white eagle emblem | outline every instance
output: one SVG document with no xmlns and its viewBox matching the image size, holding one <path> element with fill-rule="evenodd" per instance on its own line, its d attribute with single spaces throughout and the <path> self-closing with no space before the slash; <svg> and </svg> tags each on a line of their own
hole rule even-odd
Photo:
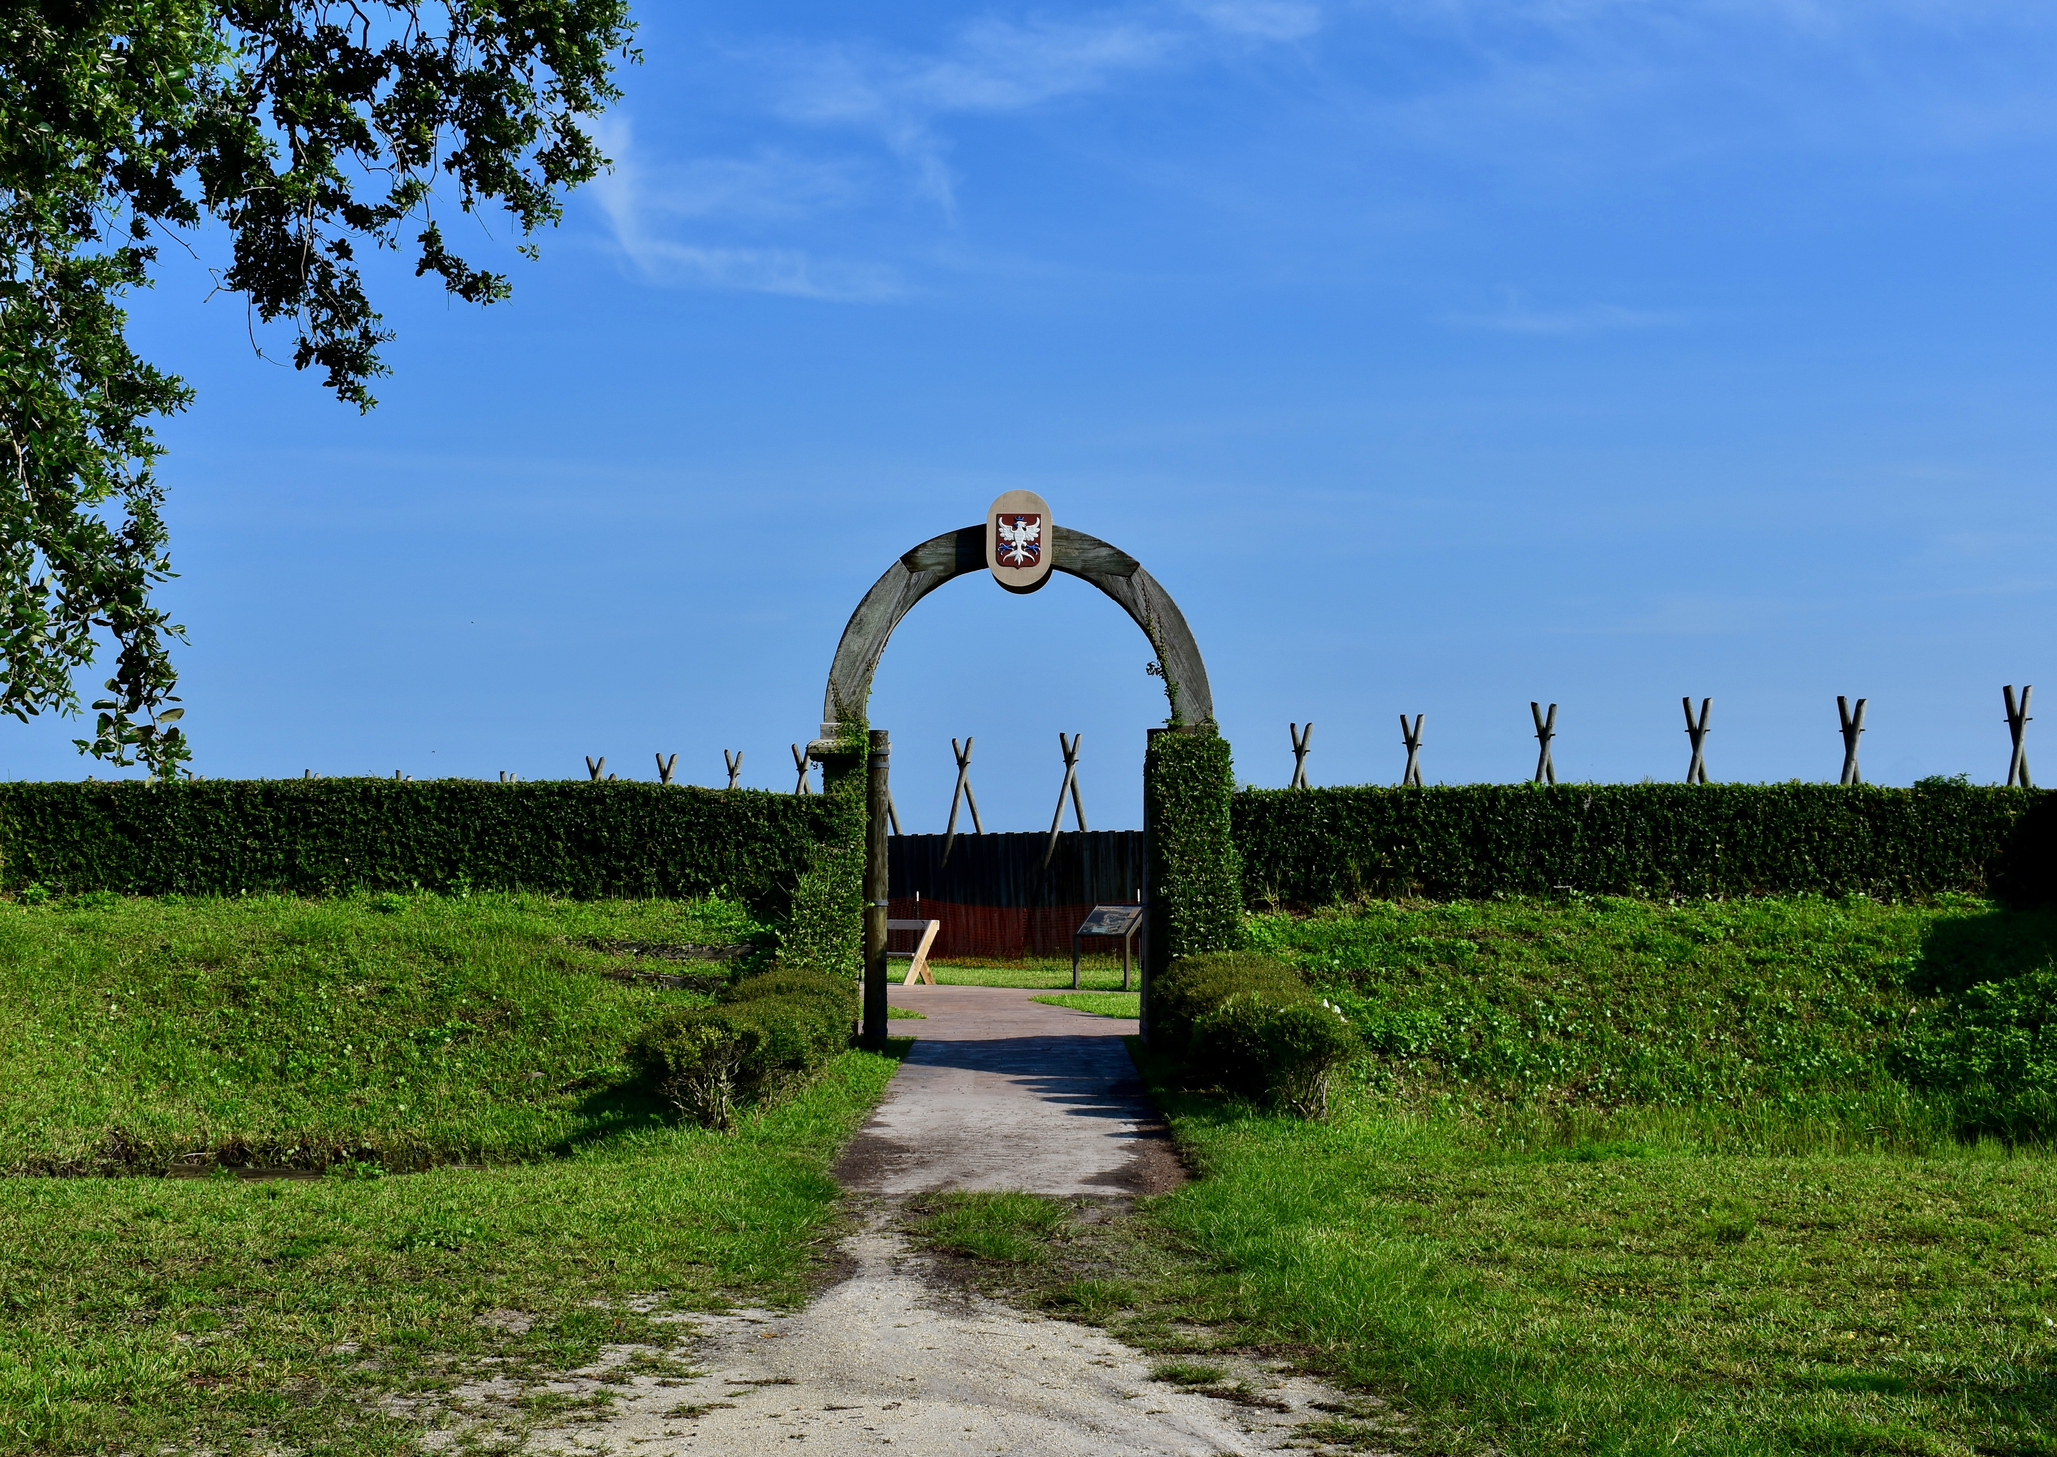
<svg viewBox="0 0 2057 1457">
<path fill-rule="evenodd" d="M 1001 564 L 1013 568 L 1033 568 L 1040 561 L 1041 545 L 1041 516 L 1037 514 L 1006 513 L 997 517 L 998 556 Z"/>
</svg>

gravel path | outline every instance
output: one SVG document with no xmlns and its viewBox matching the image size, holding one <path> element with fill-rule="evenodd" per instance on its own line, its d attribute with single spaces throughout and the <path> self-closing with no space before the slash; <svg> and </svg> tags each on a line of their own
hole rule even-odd
<svg viewBox="0 0 2057 1457">
<path fill-rule="evenodd" d="M 1298 1429 L 1345 1399 L 1318 1384 L 1257 1363 L 1209 1358 L 1256 1398 L 1236 1401 L 1185 1392 L 1150 1379 L 1151 1358 L 1089 1327 L 1027 1314 L 934 1280 L 931 1261 L 909 1248 L 891 1226 L 898 1196 L 947 1190 L 1017 1190 L 1059 1196 L 1123 1197 L 1173 1188 L 1183 1175 L 1120 1039 L 1136 1024 L 1031 1002 L 1029 991 L 988 988 L 894 988 L 893 1002 L 922 1010 L 929 1020 L 896 1024 L 921 1039 L 837 1169 L 847 1188 L 874 1196 L 872 1217 L 841 1248 L 851 1273 L 798 1313 L 756 1310 L 683 1318 L 696 1332 L 684 1356 L 699 1374 L 688 1377 L 633 1374 L 634 1348 L 610 1349 L 598 1365 L 552 1385 L 570 1402 L 607 1399 L 598 1418 L 534 1432 L 525 1450 L 556 1453 L 808 1453 L 1017 1454 L 1021 1457 L 1179 1457 L 1316 1448 Z M 517 1394 L 508 1383 L 483 1382 L 453 1392 L 453 1408 L 481 1415 Z"/>
</svg>

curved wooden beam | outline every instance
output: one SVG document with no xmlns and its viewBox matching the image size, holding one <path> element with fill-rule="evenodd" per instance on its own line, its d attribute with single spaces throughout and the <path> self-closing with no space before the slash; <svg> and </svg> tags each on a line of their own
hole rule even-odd
<svg viewBox="0 0 2057 1457">
<path fill-rule="evenodd" d="M 833 740 L 842 720 L 864 718 L 873 675 L 892 631 L 917 602 L 952 578 L 986 569 L 984 523 L 934 537 L 901 556 L 866 593 L 847 624 L 833 660 L 825 698 L 821 737 Z M 1101 540 L 1060 525 L 1054 532 L 1052 568 L 1090 583 L 1122 606 L 1149 639 L 1163 676 L 1173 720 L 1197 724 L 1213 720 L 1211 692 L 1204 664 L 1186 621 L 1170 595 L 1132 557 Z"/>
</svg>

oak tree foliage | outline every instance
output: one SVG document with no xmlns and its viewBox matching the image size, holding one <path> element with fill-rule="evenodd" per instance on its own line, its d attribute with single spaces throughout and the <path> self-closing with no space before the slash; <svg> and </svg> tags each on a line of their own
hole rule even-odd
<svg viewBox="0 0 2057 1457">
<path fill-rule="evenodd" d="M 612 68 L 634 57 L 626 0 L 345 0 L 35 0 L 0 6 L 0 709 L 17 717 L 79 708 L 75 682 L 103 633 L 114 649 L 114 668 L 86 752 L 168 776 L 188 757 L 168 645 L 184 634 L 153 601 L 152 589 L 171 575 L 151 420 L 187 408 L 192 391 L 130 348 L 122 299 L 149 280 L 161 243 L 212 219 L 232 244 L 218 286 L 245 298 L 254 320 L 291 331 L 295 367 L 316 370 L 338 399 L 368 411 L 386 331 L 360 276 L 360 250 L 406 250 L 454 296 L 483 305 L 508 295 L 507 278 L 458 256 L 443 230 L 452 215 L 498 206 L 526 236 L 559 219 L 562 195 L 606 165 L 583 123 L 618 97 Z"/>
</svg>

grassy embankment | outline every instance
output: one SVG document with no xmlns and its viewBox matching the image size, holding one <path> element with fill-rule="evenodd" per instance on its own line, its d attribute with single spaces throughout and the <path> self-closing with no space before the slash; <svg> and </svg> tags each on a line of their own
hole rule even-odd
<svg viewBox="0 0 2057 1457">
<path fill-rule="evenodd" d="M 1081 1224 L 1000 1201 L 944 1200 L 930 1226 L 945 1244 L 990 1261 L 995 1278 L 1031 1297 L 1107 1321 L 1154 1349 L 1204 1357 L 1208 1347 L 1276 1349 L 1391 1404 L 1336 1415 L 1330 1436 L 1414 1453 L 1915 1454 L 1993 1457 L 2057 1452 L 2057 1166 L 2042 1148 L 1960 1139 L 1950 1105 L 1900 1082 L 1891 1048 L 1935 1009 L 1922 988 L 2050 966 L 2057 918 L 2000 914 L 1972 903 L 1907 908 L 1858 900 L 1657 904 L 1622 901 L 1367 907 L 1352 915 L 1256 918 L 1252 939 L 1299 962 L 1366 1029 L 1377 1056 L 1333 1122 L 1309 1126 L 1195 1090 L 1160 1089 L 1183 1149 L 1204 1178 L 1120 1226 Z"/>
<path fill-rule="evenodd" d="M 595 952 L 590 941 L 729 942 L 760 931 L 729 905 L 570 904 L 523 897 L 157 902 L 101 898 L 0 911 L 0 1075 L 9 1089 L 0 1132 L 5 1167 L 150 1171 L 195 1148 L 264 1163 L 350 1159 L 321 1180 L 252 1182 L 222 1170 L 207 1178 L 12 1178 L 0 1207 L 0 1453 L 276 1450 L 359 1455 L 409 1452 L 427 1421 L 388 1399 L 438 1391 L 487 1366 L 529 1388 L 484 1416 L 505 1432 L 548 1413 L 536 1381 L 589 1360 L 606 1344 L 647 1343 L 649 1369 L 663 1370 L 676 1332 L 649 1315 L 716 1304 L 731 1293 L 774 1302 L 800 1297 L 838 1203 L 827 1166 L 891 1075 L 891 1059 L 850 1052 L 805 1090 L 726 1137 L 684 1127 L 622 1088 L 622 1042 L 660 1007 L 696 994 L 607 979 L 604 970 L 687 972 L 693 967 Z M 385 1168 L 456 1160 L 493 1164 L 394 1178 Z"/>
</svg>

